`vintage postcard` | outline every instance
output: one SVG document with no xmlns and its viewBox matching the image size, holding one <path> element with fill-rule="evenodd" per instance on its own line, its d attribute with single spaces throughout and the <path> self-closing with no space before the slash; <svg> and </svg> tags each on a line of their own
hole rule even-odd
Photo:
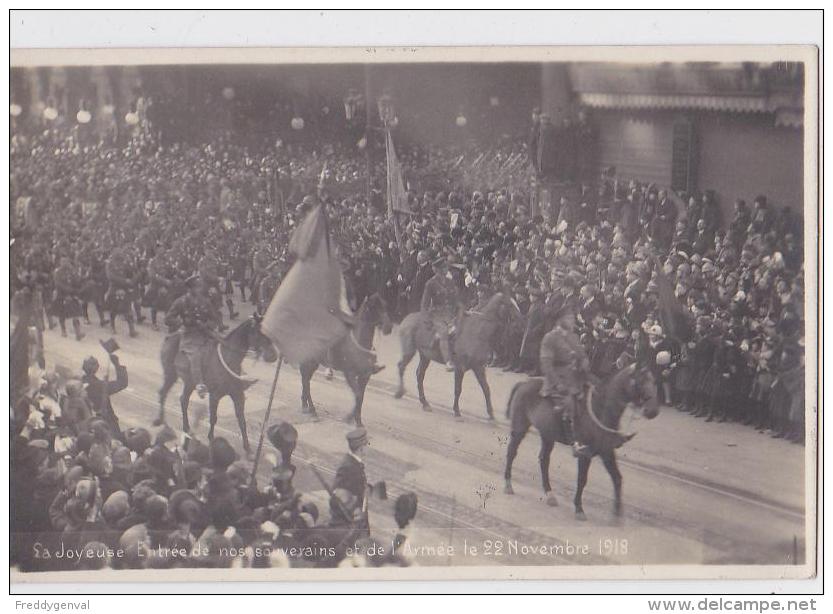
<svg viewBox="0 0 833 614">
<path fill-rule="evenodd" d="M 10 124 L 11 579 L 13 583 L 436 579 L 794 579 L 816 575 L 818 419 L 818 53 L 812 46 L 731 47 L 606 47 L 12 50 Z"/>
</svg>

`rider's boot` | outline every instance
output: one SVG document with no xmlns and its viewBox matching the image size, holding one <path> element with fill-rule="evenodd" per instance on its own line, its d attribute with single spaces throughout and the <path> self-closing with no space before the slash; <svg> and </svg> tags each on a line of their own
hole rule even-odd
<svg viewBox="0 0 833 614">
<path fill-rule="evenodd" d="M 207 393 L 207 388 L 205 384 L 201 382 L 196 385 L 195 389 L 200 399 L 204 399 Z"/>
<path fill-rule="evenodd" d="M 65 338 L 67 337 L 67 332 L 65 324 L 65 320 L 61 319 L 59 321 L 61 332 L 61 336 Z"/>
<path fill-rule="evenodd" d="M 135 325 L 132 317 L 128 317 L 129 336 L 134 338 L 138 336 L 138 334 L 135 328 Z"/>
</svg>

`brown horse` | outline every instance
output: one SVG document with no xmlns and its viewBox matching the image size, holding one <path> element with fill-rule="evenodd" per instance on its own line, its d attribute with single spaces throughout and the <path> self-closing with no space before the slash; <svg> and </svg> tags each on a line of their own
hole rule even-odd
<svg viewBox="0 0 833 614">
<path fill-rule="evenodd" d="M 213 439 L 219 401 L 227 395 L 232 399 L 245 451 L 251 453 L 244 414 L 245 392 L 256 380 L 241 376 L 242 361 L 249 350 L 253 350 L 269 362 L 276 360 L 277 355 L 270 341 L 260 330 L 260 318 L 256 315 L 245 320 L 220 340 L 213 340 L 207 344 L 202 365 L 203 378 L 208 391 L 210 424 L 208 438 Z M 180 335 L 170 335 L 162 345 L 161 360 L 164 376 L 163 384 L 159 391 L 160 412 L 154 424 L 162 424 L 165 420 L 165 401 L 169 391 L 178 378 L 183 381 L 183 390 L 180 399 L 184 432 L 189 432 L 188 408 L 190 399 L 196 385 L 192 380 L 191 371 L 186 359 L 179 352 Z"/>
<path fill-rule="evenodd" d="M 354 394 L 354 408 L 345 420 L 362 426 L 361 413 L 366 386 L 372 373 L 371 368 L 374 364 L 372 350 L 376 327 L 380 327 L 384 335 L 391 334 L 392 324 L 385 301 L 377 292 L 366 298 L 356 313 L 354 329 L 331 349 L 321 363 L 313 361 L 300 365 L 302 380 L 302 393 L 301 400 L 303 412 L 318 417 L 310 390 L 310 380 L 320 364 L 341 371 Z"/>
<path fill-rule="evenodd" d="M 633 437 L 618 430 L 621 417 L 629 403 L 642 408 L 642 415 L 650 420 L 659 414 L 655 380 L 647 367 L 632 364 L 619 371 L 605 384 L 596 389 L 588 388 L 587 403 L 576 412 L 575 429 L 581 441 L 590 445 L 594 455 L 600 456 L 614 484 L 614 514 L 619 517 L 622 512 L 622 477 L 617 465 L 615 450 Z M 542 440 L 539 458 L 543 489 L 549 506 L 557 506 L 557 501 L 550 486 L 549 475 L 550 454 L 556 442 L 571 446 L 572 440 L 564 425 L 562 408 L 553 408 L 550 400 L 540 396 L 542 378 L 531 378 L 515 385 L 511 392 L 507 407 L 507 416 L 511 421 L 511 433 L 507 453 L 505 473 L 505 493 L 514 494 L 511 482 L 512 464 L 522 441 L 531 425 L 537 429 Z M 592 456 L 578 458 L 577 488 L 574 500 L 576 519 L 586 520 L 582 504 L 582 495 L 587 479 Z"/>
<path fill-rule="evenodd" d="M 520 312 L 514 302 L 501 291 L 490 298 L 482 311 L 467 311 L 459 321 L 458 331 L 450 342 L 453 357 L 455 381 L 453 412 L 456 417 L 461 417 L 459 402 L 464 374 L 472 370 L 483 392 L 486 404 L 486 413 L 490 419 L 495 419 L 485 369 L 502 330 L 513 319 L 520 316 Z M 431 411 L 431 407 L 425 396 L 424 387 L 424 377 L 430 362 L 435 361 L 445 365 L 429 316 L 422 312 L 415 312 L 405 317 L 401 324 L 399 332 L 403 358 L 398 362 L 399 384 L 395 397 L 400 399 L 405 393 L 403 377 L 405 369 L 418 351 L 419 361 L 416 374 L 419 398 L 424 411 Z"/>
</svg>

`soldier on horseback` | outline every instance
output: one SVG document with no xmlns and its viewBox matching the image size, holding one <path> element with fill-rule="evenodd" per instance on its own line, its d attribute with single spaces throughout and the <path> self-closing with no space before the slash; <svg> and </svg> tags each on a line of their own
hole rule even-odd
<svg viewBox="0 0 833 614">
<path fill-rule="evenodd" d="M 187 293 L 175 301 L 166 315 L 166 324 L 173 329 L 182 327 L 180 351 L 187 359 L 190 366 L 190 371 L 199 397 L 204 399 L 207 389 L 203 381 L 202 364 L 204 352 L 208 344 L 214 337 L 213 329 L 217 326 L 217 311 L 203 292 L 202 283 L 199 276 L 195 275 L 185 281 Z"/>
<path fill-rule="evenodd" d="M 112 333 L 116 333 L 116 316 L 121 315 L 128 321 L 129 333 L 132 338 L 137 336 L 134 323 L 133 304 L 135 297 L 137 281 L 137 272 L 129 255 L 125 249 L 116 248 L 111 254 L 106 264 L 106 275 L 108 283 L 108 289 L 105 297 L 105 301 L 110 312 L 110 321 Z"/>
<path fill-rule="evenodd" d="M 448 276 L 448 264 L 445 258 L 439 257 L 432 264 L 435 274 L 426 284 L 422 296 L 421 311 L 429 316 L 434 329 L 435 336 L 438 340 L 441 354 L 448 371 L 455 371 L 449 338 L 454 333 L 455 323 L 459 310 L 461 301 L 456 283 Z"/>
<path fill-rule="evenodd" d="M 540 395 L 551 400 L 555 408 L 563 408 L 566 419 L 569 423 L 573 439 L 574 456 L 587 456 L 590 452 L 589 446 L 578 441 L 575 426 L 576 411 L 583 400 L 585 387 L 591 377 L 588 357 L 575 330 L 576 317 L 572 306 L 568 303 L 555 314 L 555 326 L 542 339 L 540 349 L 540 368 L 545 380 Z"/>
</svg>

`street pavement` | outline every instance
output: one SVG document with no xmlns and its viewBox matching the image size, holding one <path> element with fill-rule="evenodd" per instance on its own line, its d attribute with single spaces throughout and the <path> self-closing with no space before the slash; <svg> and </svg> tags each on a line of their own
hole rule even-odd
<svg viewBox="0 0 833 614">
<path fill-rule="evenodd" d="M 452 416 L 453 376 L 437 363 L 429 368 L 424 385 L 434 412 L 424 412 L 416 398 L 415 359 L 404 375 L 409 394 L 395 400 L 399 346 L 396 327 L 390 336 L 376 336 L 376 349 L 385 370 L 372 378 L 364 399 L 363 420 L 372 441 L 366 458 L 369 481 L 386 480 L 388 501 L 371 500 L 371 523 L 382 547 L 395 532 L 392 511 L 396 496 L 409 490 L 419 494 L 419 513 L 410 531 L 411 557 L 420 565 L 697 564 L 758 564 L 791 565 L 805 562 L 805 447 L 770 438 L 742 425 L 709 423 L 665 406 L 655 420 L 638 419 L 625 424 L 638 435 L 618 451 L 624 482 L 624 516 L 618 520 L 612 513 L 612 484 L 600 461 L 594 462 L 583 500 L 588 521 L 577 521 L 572 510 L 577 467 L 569 449 L 560 445 L 553 451 L 550 476 L 559 507 L 547 507 L 540 485 L 537 432 L 531 431 L 521 446 L 513 471 L 514 496 L 503 493 L 503 470 L 509 433 L 504 409 L 512 386 L 525 376 L 488 369 L 488 376 L 497 420 L 487 421 L 481 390 L 470 373 L 466 378 L 461 399 L 462 421 Z M 342 420 L 352 409 L 353 395 L 338 373 L 330 381 L 320 369 L 311 386 L 321 420 L 314 421 L 300 412 L 300 376 L 296 368 L 285 364 L 280 374 L 270 421 L 287 420 L 299 430 L 299 445 L 293 460 L 299 468 L 295 485 L 327 508 L 325 491 L 311 470 L 314 465 L 329 480 L 346 449 L 345 434 L 353 427 Z M 128 338 L 124 321 L 119 323 L 119 354 L 129 373 L 129 388 L 112 398 L 122 426 L 149 426 L 158 413 L 157 391 L 162 379 L 158 354 L 164 334 L 140 325 L 138 338 Z M 87 337 L 79 342 L 49 330 L 45 335 L 47 367 L 59 365 L 79 372 L 83 357 L 93 353 L 104 366 L 108 362 L 97 340 L 109 338 L 109 330 L 87 326 Z M 264 417 L 275 366 L 247 358 L 243 365 L 247 375 L 260 378 L 247 394 L 246 414 L 249 436 L 254 449 Z M 229 398 L 220 402 L 217 432 L 242 452 L 241 437 Z M 193 395 L 189 413 L 195 437 L 205 438 L 207 431 L 207 402 Z M 167 420 L 174 428 L 181 428 L 178 383 L 167 397 Z M 258 474 L 261 485 L 269 479 L 269 462 L 261 461 Z M 275 453 L 266 440 L 264 451 Z"/>
</svg>

